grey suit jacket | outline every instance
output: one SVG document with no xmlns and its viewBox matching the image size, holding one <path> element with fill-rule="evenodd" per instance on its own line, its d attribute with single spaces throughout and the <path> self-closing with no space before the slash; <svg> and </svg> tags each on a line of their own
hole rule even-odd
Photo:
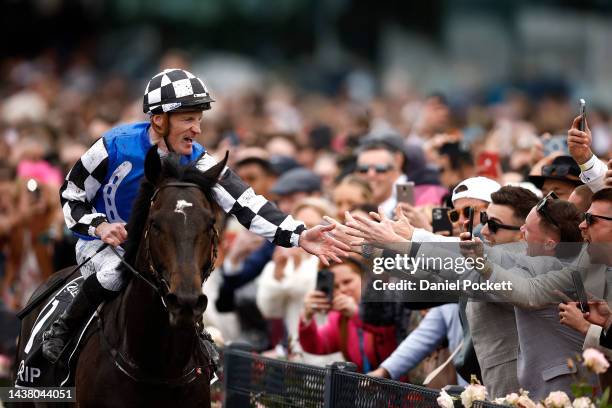
<svg viewBox="0 0 612 408">
<path fill-rule="evenodd" d="M 520 306 L 515 308 L 516 322 L 519 340 L 519 358 L 517 367 L 520 386 L 531 392 L 530 397 L 538 399 L 546 397 L 549 392 L 559 390 L 571 394 L 571 384 L 576 382 L 576 371 L 577 367 L 582 370 L 580 364 L 570 368 L 566 361 L 581 354 L 585 345 L 585 337 L 580 333 L 559 323 L 557 304 L 550 302 L 558 302 L 553 290 L 571 291 L 574 286 L 571 274 L 572 269 L 585 264 L 583 253 L 577 264 L 557 270 L 538 270 L 535 274 L 530 270 L 522 268 L 505 269 L 496 266 L 489 280 L 494 281 L 510 281 L 513 285 L 513 291 L 504 293 L 505 298 Z M 605 298 L 609 295 L 606 268 L 599 265 L 591 265 L 582 275 L 586 290 L 598 297 Z M 577 377 L 587 378 L 591 384 L 597 385 L 597 378 L 584 370 Z"/>
<path fill-rule="evenodd" d="M 561 390 L 571 394 L 571 383 L 576 380 L 572 375 L 576 368 L 570 369 L 567 364 L 567 358 L 574 358 L 581 353 L 585 339 L 581 334 L 559 323 L 557 305 L 550 302 L 558 303 L 559 299 L 552 295 L 553 290 L 566 290 L 574 287 L 570 269 L 554 257 L 542 257 L 534 258 L 494 247 L 488 254 L 490 260 L 494 265 L 494 271 L 489 280 L 495 282 L 510 281 L 514 290 L 487 294 L 490 298 L 510 302 L 521 307 L 515 307 L 515 316 L 519 347 L 517 373 L 520 387 L 530 391 L 530 396 L 539 399 L 547 396 L 550 391 Z M 601 274 L 601 268 L 599 273 L 583 274 L 586 289 L 597 296 L 603 296 L 607 285 L 605 271 Z M 428 245 L 419 250 L 440 254 L 449 252 L 447 248 L 434 250 Z M 462 278 L 481 279 L 468 274 Z M 597 379 L 592 376 L 589 381 L 597 385 Z M 496 327 L 490 327 L 489 331 L 495 331 Z"/>
<path fill-rule="evenodd" d="M 483 302 L 485 301 L 468 301 L 466 310 L 474 348 L 481 370 L 483 383 L 487 388 L 490 398 L 503 397 L 510 393 L 515 392 L 520 388 L 517 373 L 518 337 L 515 320 L 514 307 L 510 304 Z"/>
</svg>

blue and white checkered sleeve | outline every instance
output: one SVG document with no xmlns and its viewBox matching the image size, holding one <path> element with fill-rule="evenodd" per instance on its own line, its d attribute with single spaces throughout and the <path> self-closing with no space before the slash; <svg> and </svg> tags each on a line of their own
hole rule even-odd
<svg viewBox="0 0 612 408">
<path fill-rule="evenodd" d="M 108 168 L 108 154 L 102 137 L 74 164 L 60 189 L 60 198 L 65 221 L 69 229 L 76 233 L 87 236 L 95 237 L 95 228 L 101 223 L 107 220 L 106 215 L 101 213 L 97 213 L 92 203 L 105 178 Z"/>
<path fill-rule="evenodd" d="M 226 167 L 223 171 L 216 186 L 213 188 L 215 200 L 226 213 L 234 215 L 244 227 L 277 245 L 287 247 L 298 246 L 300 234 L 306 229 L 303 223 L 294 219 L 291 215 L 287 215 L 280 211 L 275 204 L 269 201 L 263 196 L 255 194 L 252 188 L 248 185 L 230 169 Z M 204 172 L 217 163 L 211 155 L 206 154 L 198 161 L 197 168 Z"/>
</svg>

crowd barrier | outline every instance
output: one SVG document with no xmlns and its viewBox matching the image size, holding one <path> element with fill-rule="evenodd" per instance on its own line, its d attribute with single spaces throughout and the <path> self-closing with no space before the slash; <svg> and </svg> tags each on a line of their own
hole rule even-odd
<svg viewBox="0 0 612 408">
<path fill-rule="evenodd" d="M 439 390 L 399 382 L 391 380 L 371 377 L 355 372 L 355 365 L 351 363 L 335 363 L 327 367 L 318 367 L 300 363 L 271 359 L 244 350 L 228 348 L 224 350 L 224 407 L 259 407 L 368 408 L 438 408 L 437 400 Z M 473 408 L 492 408 L 500 406 L 487 402 L 476 402 Z"/>
<path fill-rule="evenodd" d="M 497 404 L 487 401 L 474 401 L 472 407 L 473 408 L 511 408 L 510 406 Z"/>
</svg>

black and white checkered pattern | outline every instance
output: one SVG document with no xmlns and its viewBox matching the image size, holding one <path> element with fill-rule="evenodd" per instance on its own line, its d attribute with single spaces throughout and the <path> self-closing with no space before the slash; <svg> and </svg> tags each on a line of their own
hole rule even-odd
<svg viewBox="0 0 612 408">
<path fill-rule="evenodd" d="M 106 220 L 106 215 L 95 211 L 92 203 L 108 171 L 108 154 L 102 137 L 76 162 L 68 174 L 64 183 L 60 189 L 60 198 L 66 224 L 72 231 L 84 235 L 95 236 L 95 227 Z"/>
<path fill-rule="evenodd" d="M 155 114 L 172 111 L 181 108 L 192 106 L 208 106 L 213 100 L 202 80 L 198 78 L 188 71 L 180 69 L 167 69 L 152 78 L 147 85 L 144 96 L 143 105 L 143 109 L 144 113 Z"/>
<path fill-rule="evenodd" d="M 215 200 L 226 213 L 233 214 L 244 227 L 278 245 L 287 247 L 298 246 L 299 236 L 305 229 L 304 225 L 290 216 L 283 213 L 263 196 L 255 194 L 252 188 L 245 183 L 230 169 L 226 168 L 218 183 L 213 189 Z M 107 220 L 106 214 L 96 212 L 92 204 L 102 185 L 109 171 L 108 164 L 108 153 L 102 137 L 79 159 L 67 176 L 65 181 L 60 190 L 61 202 L 66 224 L 72 231 L 84 235 L 95 236 L 95 228 L 102 222 Z M 197 167 L 202 171 L 206 171 L 217 162 L 210 154 L 205 154 L 198 163 Z"/>
<path fill-rule="evenodd" d="M 233 214 L 244 227 L 280 246 L 289 247 L 298 245 L 300 234 L 306 229 L 303 223 L 295 220 L 292 216 L 284 214 L 271 202 L 261 195 L 256 195 L 252 188 L 248 185 L 230 169 L 226 167 L 217 184 L 213 189 L 216 201 L 226 213 Z M 198 169 L 205 171 L 216 164 L 216 160 L 206 153 L 197 164 Z"/>
</svg>

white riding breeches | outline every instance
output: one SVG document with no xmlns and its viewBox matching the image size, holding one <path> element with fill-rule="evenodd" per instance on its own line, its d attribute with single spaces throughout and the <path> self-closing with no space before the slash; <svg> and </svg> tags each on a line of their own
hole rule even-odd
<svg viewBox="0 0 612 408">
<path fill-rule="evenodd" d="M 107 247 L 102 251 L 94 256 L 91 260 L 83 265 L 80 270 L 83 277 L 86 279 L 94 273 L 98 281 L 103 288 L 112 291 L 119 291 L 123 288 L 125 281 L 119 268 L 121 261 L 117 255 L 112 251 L 111 247 Z M 89 240 L 79 239 L 76 245 L 76 255 L 77 263 L 79 264 L 92 255 L 103 243 L 99 240 Z M 123 256 L 125 251 L 120 247 L 115 247 L 118 253 Z"/>
</svg>

